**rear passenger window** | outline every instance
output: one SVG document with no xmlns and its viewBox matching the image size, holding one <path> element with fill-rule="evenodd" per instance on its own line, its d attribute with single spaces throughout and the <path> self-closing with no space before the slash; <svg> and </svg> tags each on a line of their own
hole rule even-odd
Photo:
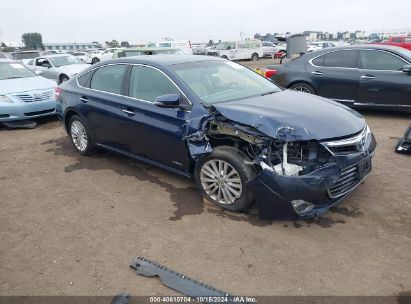
<svg viewBox="0 0 411 304">
<path fill-rule="evenodd" d="M 170 79 L 161 72 L 153 68 L 148 67 L 144 66 L 134 66 L 131 73 L 130 80 L 129 92 L 129 96 L 146 101 L 154 102 L 157 97 L 162 95 L 173 94 L 180 94 L 178 88 L 172 83 Z"/>
<path fill-rule="evenodd" d="M 113 93 L 117 94 L 121 94 L 121 90 L 123 77 L 125 69 L 126 69 L 126 65 L 110 65 L 99 68 L 92 77 L 91 82 L 90 88 L 101 91 Z"/>
<path fill-rule="evenodd" d="M 398 38 L 392 38 L 391 42 L 392 41 L 394 43 L 401 43 L 402 41 L 401 37 L 396 37 Z"/>
<path fill-rule="evenodd" d="M 337 51 L 325 54 L 313 60 L 312 63 L 317 66 L 330 67 L 353 68 L 357 68 L 357 58 L 356 51 L 346 50 L 342 50 L 344 51 Z"/>
<path fill-rule="evenodd" d="M 364 69 L 375 70 L 388 70 L 397 71 L 402 69 L 405 64 L 408 64 L 400 58 L 391 54 L 387 52 L 375 50 L 365 50 L 361 52 L 361 56 L 362 64 Z"/>
<path fill-rule="evenodd" d="M 344 50 L 342 51 L 337 51 L 325 54 L 324 57 L 323 66 L 328 67 L 333 67 L 352 68 L 356 68 L 357 66 L 356 62 L 357 62 L 356 51 Z"/>
<path fill-rule="evenodd" d="M 89 72 L 84 74 L 79 77 L 78 78 L 77 80 L 79 85 L 83 87 L 89 88 L 90 86 L 90 80 L 93 73 L 93 71 L 91 71 Z"/>
</svg>

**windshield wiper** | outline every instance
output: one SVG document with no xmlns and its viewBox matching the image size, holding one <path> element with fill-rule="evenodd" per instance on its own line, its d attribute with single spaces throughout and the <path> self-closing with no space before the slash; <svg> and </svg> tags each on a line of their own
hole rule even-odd
<svg viewBox="0 0 411 304">
<path fill-rule="evenodd" d="M 274 91 L 269 91 L 262 94 L 259 96 L 263 96 L 275 93 L 279 92 L 276 90 L 272 90 Z"/>
</svg>

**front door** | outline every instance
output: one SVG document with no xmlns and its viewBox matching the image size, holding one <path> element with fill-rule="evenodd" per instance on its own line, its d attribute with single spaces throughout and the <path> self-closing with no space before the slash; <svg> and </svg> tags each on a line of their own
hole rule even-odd
<svg viewBox="0 0 411 304">
<path fill-rule="evenodd" d="M 160 108 L 154 104 L 155 99 L 159 96 L 170 94 L 179 94 L 181 98 L 185 98 L 178 88 L 169 78 L 165 73 L 156 68 L 143 65 L 133 65 L 131 71 L 129 83 L 129 94 L 130 118 L 137 129 L 142 131 L 138 135 L 138 139 L 132 147 L 134 153 L 161 164 L 183 171 L 188 171 L 189 163 L 189 153 L 186 145 L 183 141 L 184 131 L 186 122 L 189 118 L 190 112 L 171 108 Z"/>
<path fill-rule="evenodd" d="M 360 81 L 358 103 L 361 104 L 388 105 L 402 105 L 411 106 L 411 75 L 402 71 L 403 66 L 409 64 L 408 62 L 396 55 L 387 51 L 371 49 L 360 51 L 361 63 L 361 68 L 359 71 Z"/>
</svg>

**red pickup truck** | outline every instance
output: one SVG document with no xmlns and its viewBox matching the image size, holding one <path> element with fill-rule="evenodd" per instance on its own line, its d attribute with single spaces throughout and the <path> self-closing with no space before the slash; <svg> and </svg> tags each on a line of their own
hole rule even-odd
<svg viewBox="0 0 411 304">
<path fill-rule="evenodd" d="M 384 41 L 377 44 L 379 44 L 389 45 L 396 46 L 406 48 L 406 49 L 411 50 L 411 36 L 391 36 L 388 41 Z"/>
</svg>

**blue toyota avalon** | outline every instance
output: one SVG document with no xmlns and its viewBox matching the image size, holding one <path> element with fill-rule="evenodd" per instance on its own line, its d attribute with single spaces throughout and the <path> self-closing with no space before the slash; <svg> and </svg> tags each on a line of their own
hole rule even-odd
<svg viewBox="0 0 411 304">
<path fill-rule="evenodd" d="M 83 155 L 89 155 L 96 147 L 131 157 L 188 177 L 194 177 L 199 189 L 204 197 L 218 206 L 231 211 L 244 211 L 255 201 L 258 205 L 261 219 L 274 219 L 318 216 L 340 201 L 360 184 L 371 170 L 371 162 L 376 146 L 374 137 L 362 116 L 355 111 L 331 100 L 305 93 L 289 90 L 282 90 L 269 80 L 243 66 L 230 61 L 214 57 L 169 55 L 129 57 L 96 64 L 56 89 L 57 110 L 76 150 Z"/>
</svg>

